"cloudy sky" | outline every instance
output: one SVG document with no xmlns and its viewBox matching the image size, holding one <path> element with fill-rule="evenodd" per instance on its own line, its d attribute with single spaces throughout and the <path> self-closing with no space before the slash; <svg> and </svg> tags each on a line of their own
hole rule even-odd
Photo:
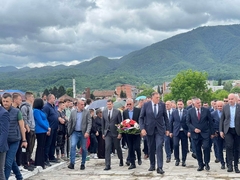
<svg viewBox="0 0 240 180">
<path fill-rule="evenodd" d="M 55 0 L 41 0 L 37 1 L 29 0 L 0 0 L 0 66 L 12 65 L 18 67 L 22 67 L 26 66 L 33 67 L 47 65 L 55 65 L 62 64 L 67 65 L 76 64 L 84 60 L 88 60 L 100 55 L 110 57 L 120 57 L 139 49 L 177 34 L 188 31 L 200 26 L 235 24 L 240 22 L 240 0 L 155 0 Z"/>
</svg>

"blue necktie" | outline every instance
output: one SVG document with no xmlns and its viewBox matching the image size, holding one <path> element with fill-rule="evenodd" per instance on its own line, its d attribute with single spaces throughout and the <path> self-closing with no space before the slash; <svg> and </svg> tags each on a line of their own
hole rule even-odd
<svg viewBox="0 0 240 180">
<path fill-rule="evenodd" d="M 180 110 L 180 122 L 182 119 L 182 110 Z"/>
</svg>

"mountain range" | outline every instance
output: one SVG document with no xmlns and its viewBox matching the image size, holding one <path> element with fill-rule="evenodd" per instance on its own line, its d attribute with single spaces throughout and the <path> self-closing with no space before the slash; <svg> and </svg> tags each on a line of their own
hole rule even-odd
<svg viewBox="0 0 240 180">
<path fill-rule="evenodd" d="M 235 79 L 240 78 L 239 68 L 240 66 L 240 25 L 236 25 L 214 26 L 200 27 L 153 44 L 137 51 L 132 52 L 119 59 L 110 59 L 103 56 L 99 56 L 89 61 L 86 61 L 74 66 L 66 66 L 62 65 L 56 66 L 47 66 L 39 68 L 30 68 L 26 67 L 18 70 L 15 66 L 0 67 L 1 78 L 0 81 L 0 89 L 19 89 L 24 91 L 31 90 L 29 91 L 41 92 L 46 88 L 62 85 L 67 88 L 72 86 L 72 78 L 76 78 L 76 88 L 80 91 L 89 86 L 91 90 L 98 89 L 114 89 L 117 85 L 126 83 L 138 86 L 144 83 L 152 85 L 160 84 L 166 81 L 170 81 L 179 72 L 183 70 L 189 69 L 201 71 L 205 71 L 209 74 L 209 79 Z"/>
</svg>

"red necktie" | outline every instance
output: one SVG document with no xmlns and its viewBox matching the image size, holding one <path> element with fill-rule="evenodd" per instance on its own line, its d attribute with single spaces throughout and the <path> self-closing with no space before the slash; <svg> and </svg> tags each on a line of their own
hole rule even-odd
<svg viewBox="0 0 240 180">
<path fill-rule="evenodd" d="M 200 114 L 199 109 L 197 109 L 198 115 L 198 120 L 200 120 Z"/>
</svg>

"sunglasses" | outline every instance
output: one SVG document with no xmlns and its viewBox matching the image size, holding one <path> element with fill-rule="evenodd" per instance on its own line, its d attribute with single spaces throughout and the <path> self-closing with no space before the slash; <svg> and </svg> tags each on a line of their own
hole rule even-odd
<svg viewBox="0 0 240 180">
<path fill-rule="evenodd" d="M 133 104 L 127 104 L 127 106 L 131 106 Z"/>
<path fill-rule="evenodd" d="M 229 101 L 225 101 L 223 102 L 227 102 Z"/>
</svg>

